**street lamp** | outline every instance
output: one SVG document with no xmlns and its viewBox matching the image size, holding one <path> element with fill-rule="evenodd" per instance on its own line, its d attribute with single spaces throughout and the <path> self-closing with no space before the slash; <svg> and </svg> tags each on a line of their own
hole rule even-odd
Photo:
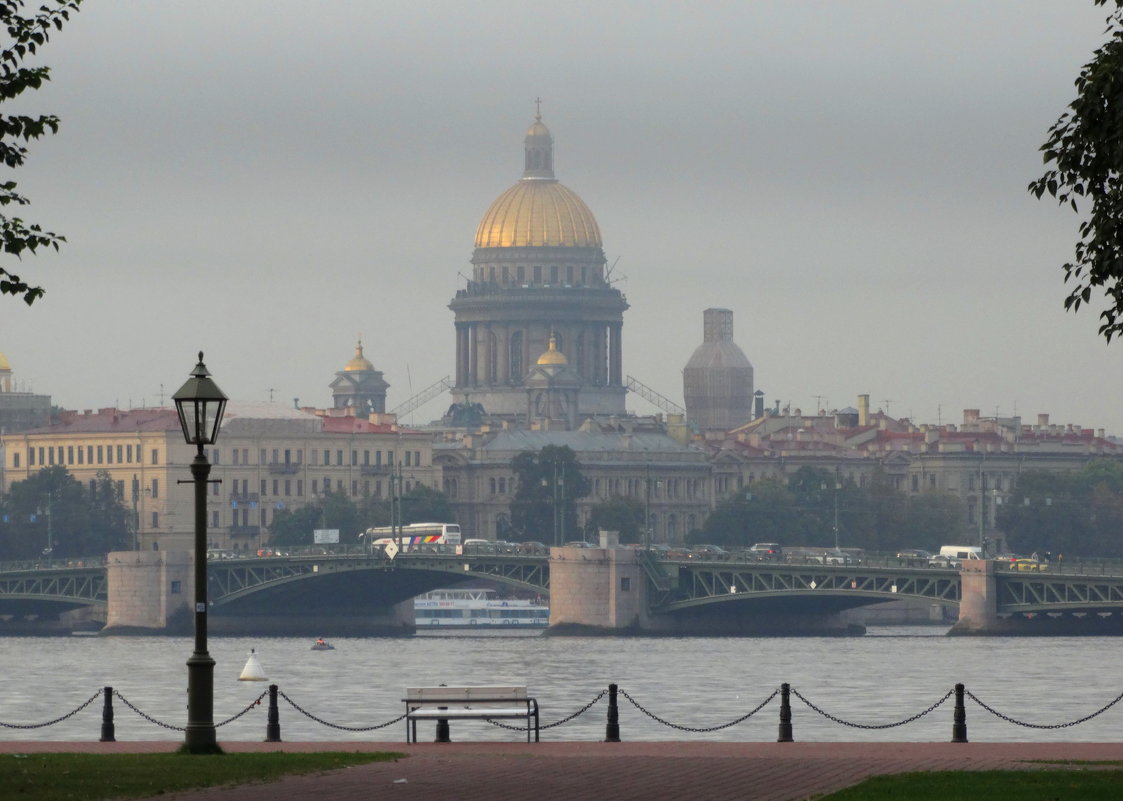
<svg viewBox="0 0 1123 801">
<path fill-rule="evenodd" d="M 220 753 L 213 718 L 213 673 L 215 663 L 207 651 L 207 565 L 206 488 L 211 467 L 204 453 L 203 446 L 216 442 L 227 398 L 209 376 L 200 350 L 199 361 L 188 380 L 173 396 L 186 442 L 197 446 L 197 453 L 191 465 L 195 507 L 194 574 L 195 597 L 194 620 L 195 640 L 194 651 L 188 661 L 188 719 L 183 750 L 192 754 Z"/>
</svg>

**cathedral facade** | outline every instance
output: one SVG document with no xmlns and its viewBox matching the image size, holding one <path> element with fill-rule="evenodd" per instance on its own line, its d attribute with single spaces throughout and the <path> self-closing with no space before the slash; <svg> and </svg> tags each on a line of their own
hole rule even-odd
<svg viewBox="0 0 1123 801">
<path fill-rule="evenodd" d="M 625 415 L 625 391 L 622 360 L 623 312 L 629 307 L 622 293 L 608 282 L 601 232 L 590 210 L 577 195 L 555 179 L 552 135 L 538 116 L 526 133 L 523 177 L 490 205 L 476 230 L 471 279 L 448 305 L 454 314 L 456 338 L 454 405 L 479 405 L 485 414 L 533 423 L 537 414 L 577 422 L 592 416 Z M 562 389 L 555 380 L 547 395 L 538 361 L 548 352 L 547 362 L 567 365 Z"/>
</svg>

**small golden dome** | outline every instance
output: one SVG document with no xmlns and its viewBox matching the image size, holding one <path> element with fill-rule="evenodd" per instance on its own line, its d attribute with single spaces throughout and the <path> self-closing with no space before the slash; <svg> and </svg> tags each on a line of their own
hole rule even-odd
<svg viewBox="0 0 1123 801">
<path fill-rule="evenodd" d="M 491 206 L 483 217 L 476 231 L 475 248 L 508 247 L 602 247 L 600 230 L 591 211 L 575 193 L 554 180 L 524 179 L 505 191 Z"/>
<path fill-rule="evenodd" d="M 0 351 L 0 370 L 11 370 L 10 364 L 5 355 Z"/>
<path fill-rule="evenodd" d="M 562 352 L 557 350 L 555 337 L 551 335 L 548 350 L 543 353 L 537 361 L 537 365 L 568 365 L 568 358 Z"/>
<path fill-rule="evenodd" d="M 542 136 L 551 137 L 550 133 L 547 127 L 542 123 L 540 119 L 537 119 L 527 130 L 526 136 Z"/>
<path fill-rule="evenodd" d="M 374 371 L 374 366 L 363 354 L 363 347 L 360 339 L 356 347 L 355 356 L 344 366 L 344 371 L 348 372 L 361 371 Z"/>
</svg>

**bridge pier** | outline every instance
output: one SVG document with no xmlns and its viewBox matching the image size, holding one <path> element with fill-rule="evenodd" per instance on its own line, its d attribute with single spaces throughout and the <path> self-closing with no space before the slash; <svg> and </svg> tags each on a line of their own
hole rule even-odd
<svg viewBox="0 0 1123 801">
<path fill-rule="evenodd" d="M 108 601 L 104 634 L 158 634 L 176 632 L 190 632 L 192 625 L 189 598 L 191 583 L 191 556 L 185 551 L 128 551 L 109 553 L 107 557 L 107 579 Z"/>
<path fill-rule="evenodd" d="M 550 624 L 547 635 L 744 636 L 849 636 L 864 633 L 864 626 L 849 623 L 841 612 L 804 609 L 794 612 L 784 605 L 747 601 L 661 614 L 650 612 L 655 600 L 648 595 L 652 588 L 643 560 L 645 554 L 637 548 L 552 548 L 550 558 Z M 677 577 L 668 577 L 669 587 L 677 582 Z"/>
</svg>

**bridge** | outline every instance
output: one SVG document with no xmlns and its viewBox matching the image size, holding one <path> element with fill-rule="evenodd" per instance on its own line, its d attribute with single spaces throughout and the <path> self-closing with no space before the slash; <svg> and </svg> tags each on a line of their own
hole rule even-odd
<svg viewBox="0 0 1123 801">
<path fill-rule="evenodd" d="M 907 598 L 960 608 L 960 630 L 991 632 L 1030 620 L 1059 629 L 1102 629 L 1105 621 L 1123 619 L 1123 568 L 1081 565 L 1054 566 L 1043 572 L 1013 572 L 992 561 L 957 569 L 907 565 L 891 559 L 846 565 L 656 557 L 655 553 L 633 549 L 554 549 L 552 553 L 459 553 L 446 547 L 426 552 L 404 552 L 391 559 L 381 552 L 318 553 L 300 552 L 279 556 L 214 560 L 207 565 L 213 629 L 220 632 L 224 623 L 251 620 L 254 627 L 289 632 L 302 619 L 310 631 L 324 631 L 324 621 L 346 617 L 360 622 L 398 608 L 389 628 L 413 627 L 410 599 L 429 590 L 478 578 L 552 597 L 551 624 L 683 633 L 696 630 L 723 633 L 768 621 L 764 633 L 789 633 L 810 618 L 823 619 L 856 607 Z M 0 565 L 0 617 L 10 621 L 35 616 L 48 619 L 73 609 L 106 610 L 113 606 L 111 572 L 150 575 L 153 554 L 127 552 L 111 555 L 110 566 L 95 560 Z M 190 578 L 185 559 L 182 572 L 160 567 L 171 595 L 180 595 L 184 607 Z M 131 597 L 146 615 L 155 604 L 151 596 L 130 593 L 128 580 L 119 595 Z M 606 623 L 598 607 L 621 605 Z M 175 629 L 169 614 L 163 625 Z"/>
</svg>

